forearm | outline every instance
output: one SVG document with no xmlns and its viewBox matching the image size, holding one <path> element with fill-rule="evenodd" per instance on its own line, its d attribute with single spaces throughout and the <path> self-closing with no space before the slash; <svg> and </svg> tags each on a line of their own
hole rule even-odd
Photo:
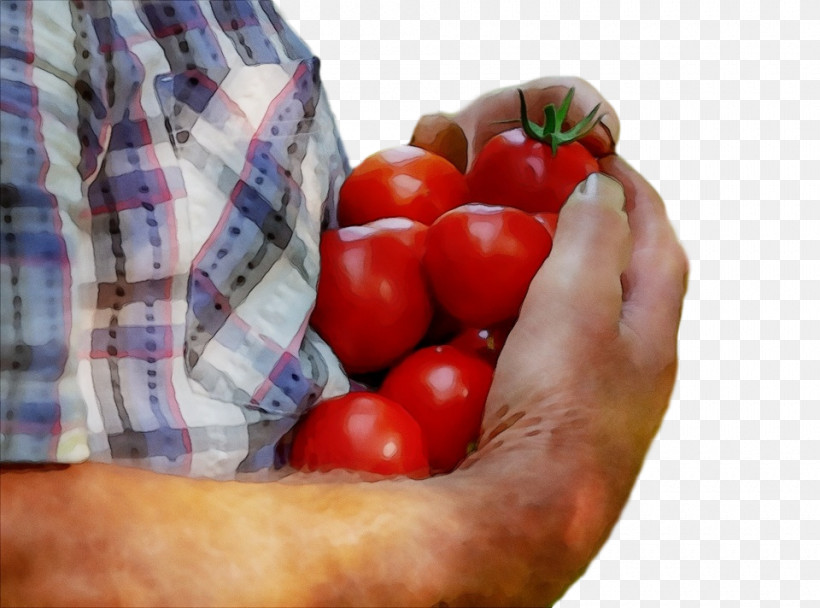
<svg viewBox="0 0 820 608">
<path fill-rule="evenodd" d="M 120 603 L 206 605 L 319 605 L 343 601 L 347 593 L 379 594 L 389 582 L 426 580 L 411 573 L 436 556 L 413 545 L 423 545 L 426 532 L 438 525 L 424 514 L 440 501 L 416 487 L 411 495 L 401 483 L 332 485 L 247 484 L 190 480 L 105 465 L 87 464 L 49 473 L 6 473 L 2 475 L 2 562 L 4 601 L 14 601 L 14 592 L 44 594 L 27 600 Z"/>
<path fill-rule="evenodd" d="M 533 603 L 560 593 L 571 581 L 571 572 L 541 580 L 544 568 L 557 575 L 569 559 L 549 536 L 560 538 L 560 511 L 551 514 L 545 505 L 527 499 L 527 487 L 491 483 L 465 472 L 421 482 L 398 480 L 369 483 L 295 483 L 247 484 L 188 480 L 106 465 L 88 464 L 46 473 L 5 472 L 0 478 L 3 506 L 1 560 L 4 604 L 70 602 L 92 605 L 132 604 L 157 605 L 383 605 L 387 603 L 430 605 L 442 600 L 452 603 L 522 603 L 522 589 Z M 534 560 L 545 567 L 532 569 Z"/>
</svg>

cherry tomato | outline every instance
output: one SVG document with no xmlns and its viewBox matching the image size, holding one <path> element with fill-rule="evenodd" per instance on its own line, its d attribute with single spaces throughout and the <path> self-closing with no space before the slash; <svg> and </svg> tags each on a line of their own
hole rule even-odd
<svg viewBox="0 0 820 608">
<path fill-rule="evenodd" d="M 505 322 L 486 329 L 470 328 L 464 329 L 455 336 L 449 343 L 463 352 L 480 358 L 495 366 L 508 336 L 513 326 L 513 322 Z"/>
<path fill-rule="evenodd" d="M 558 221 L 559 214 L 554 212 L 539 212 L 532 215 L 546 227 L 552 239 L 554 239 Z"/>
<path fill-rule="evenodd" d="M 374 229 L 391 233 L 396 238 L 412 248 L 420 259 L 423 255 L 428 226 L 418 221 L 403 217 L 391 217 L 389 218 L 384 218 L 365 224 L 365 226 Z"/>
<path fill-rule="evenodd" d="M 528 119 L 523 94 L 520 90 L 522 127 L 503 132 L 492 138 L 479 152 L 466 176 L 471 200 L 494 205 L 507 205 L 531 212 L 558 212 L 578 184 L 599 169 L 598 161 L 578 140 L 596 125 L 593 119 L 597 107 L 584 119 L 567 131 L 561 130 L 575 90 L 571 88 L 558 111 L 551 103 L 545 109 L 545 125 L 537 125 Z"/>
<path fill-rule="evenodd" d="M 429 476 L 429 468 L 423 436 L 419 425 L 402 406 L 379 394 L 364 392 L 354 392 L 321 402 L 297 426 L 292 446 L 290 462 L 295 468 L 310 471 L 326 471 L 339 468 L 388 475 L 405 475 L 416 478 Z"/>
<path fill-rule="evenodd" d="M 404 237 L 394 231 L 372 226 L 357 226 L 324 231 L 320 244 L 320 271 L 315 308 L 311 317 L 311 324 L 333 349 L 347 372 L 352 374 L 376 371 L 387 367 L 411 350 L 425 334 L 432 317 L 433 308 L 417 247 L 407 245 Z"/>
<path fill-rule="evenodd" d="M 452 346 L 445 345 L 420 349 L 408 356 L 389 372 L 379 392 L 404 406 L 419 424 L 426 442 L 432 472 L 449 472 L 466 456 L 469 445 L 478 437 L 486 399 L 493 377 L 493 368 L 487 362 L 464 353 Z"/>
<path fill-rule="evenodd" d="M 522 129 L 514 129 L 495 136 L 484 146 L 467 175 L 467 179 L 471 200 L 494 205 L 507 205 L 531 212 L 558 212 L 576 186 L 589 175 L 599 170 L 598 162 L 580 143 L 576 142 L 559 148 L 554 156 L 550 146 L 528 138 Z"/>
<path fill-rule="evenodd" d="M 339 196 L 338 217 L 341 226 L 361 225 L 384 217 L 406 217 L 429 225 L 441 214 L 467 202 L 467 188 L 465 177 L 448 161 L 442 157 L 414 146 L 402 145 L 375 153 L 367 158 L 351 172 L 342 185 Z"/>
<path fill-rule="evenodd" d="M 551 249 L 551 236 L 532 215 L 515 208 L 468 204 L 444 214 L 429 228 L 423 262 L 436 300 L 447 312 L 468 327 L 486 327 L 516 317 L 531 280 Z"/>
</svg>

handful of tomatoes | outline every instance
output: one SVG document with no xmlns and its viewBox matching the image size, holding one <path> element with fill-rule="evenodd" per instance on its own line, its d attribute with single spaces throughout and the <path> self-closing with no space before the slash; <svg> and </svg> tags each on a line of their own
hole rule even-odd
<svg viewBox="0 0 820 608">
<path fill-rule="evenodd" d="M 500 350 L 515 321 L 531 281 L 550 252 L 560 208 L 578 184 L 599 168 L 596 158 L 578 141 L 595 126 L 597 107 L 573 128 L 563 130 L 573 92 L 571 88 L 560 108 L 546 106 L 544 126 L 529 121 L 523 94 L 520 90 L 522 126 L 497 135 L 484 146 L 465 175 L 444 157 L 412 145 L 398 146 L 367 157 L 348 177 L 341 187 L 338 214 L 341 227 L 324 231 L 320 244 L 320 274 L 311 324 L 335 351 L 346 371 L 367 388 L 319 403 L 297 427 L 291 450 L 291 465 L 302 470 L 352 469 L 387 475 L 401 474 L 419 478 L 453 470 L 478 440 L 485 403 Z"/>
</svg>

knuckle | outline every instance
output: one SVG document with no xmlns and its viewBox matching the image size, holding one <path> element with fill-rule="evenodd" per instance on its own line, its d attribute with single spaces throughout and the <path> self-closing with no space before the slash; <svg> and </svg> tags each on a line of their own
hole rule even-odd
<svg viewBox="0 0 820 608">
<path fill-rule="evenodd" d="M 675 239 L 671 248 L 667 256 L 668 260 L 668 271 L 671 278 L 683 282 L 688 275 L 689 271 L 689 260 L 685 250 L 679 241 Z"/>
<path fill-rule="evenodd" d="M 676 374 L 678 362 L 677 342 L 674 340 L 654 342 L 643 351 L 641 356 L 636 357 L 636 367 L 646 378 L 665 376 L 669 374 L 673 376 Z"/>
<path fill-rule="evenodd" d="M 651 260 L 657 274 L 671 282 L 683 281 L 689 270 L 689 258 L 683 246 L 670 227 L 668 231 L 661 232 L 649 245 L 641 249 L 640 254 Z"/>
</svg>

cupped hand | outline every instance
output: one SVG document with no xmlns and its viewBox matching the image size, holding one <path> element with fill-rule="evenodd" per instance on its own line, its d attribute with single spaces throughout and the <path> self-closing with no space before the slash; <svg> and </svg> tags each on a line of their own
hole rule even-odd
<svg viewBox="0 0 820 608">
<path fill-rule="evenodd" d="M 618 408 L 595 407 L 601 419 L 611 415 L 628 428 L 620 430 L 627 443 L 645 444 L 659 426 L 675 381 L 677 333 L 686 281 L 687 260 L 666 214 L 663 201 L 650 184 L 614 152 L 621 128 L 614 109 L 589 82 L 574 77 L 548 77 L 485 94 L 454 115 L 437 114 L 421 117 L 411 142 L 468 164 L 494 134 L 520 125 L 520 105 L 517 89 L 523 90 L 531 120 L 543 120 L 543 108 L 548 102 L 559 106 L 570 87 L 576 92 L 567 119 L 571 125 L 598 106 L 601 121 L 580 141 L 599 158 L 601 172 L 580 183 L 561 212 L 553 250 L 532 283 L 520 317 L 501 356 L 488 403 L 482 447 L 488 445 L 510 418 L 526 412 L 534 404 L 584 399 L 599 402 L 601 395 L 630 403 Z M 471 461 L 482 458 L 480 450 Z"/>
<path fill-rule="evenodd" d="M 684 251 L 667 216 L 661 197 L 644 178 L 614 153 L 620 130 L 616 113 L 590 84 L 578 79 L 546 78 L 483 96 L 456 115 L 424 117 L 414 133 L 414 142 L 443 153 L 468 167 L 478 150 L 498 131 L 515 127 L 519 105 L 515 89 L 523 87 L 534 121 L 546 102 L 559 105 L 569 86 L 576 89 L 569 120 L 572 124 L 600 102 L 604 118 L 582 142 L 599 158 L 601 171 L 579 184 L 560 214 L 552 252 L 533 280 L 519 318 L 501 354 L 486 409 L 479 447 L 451 477 L 450 483 L 469 488 L 492 484 L 495 502 L 483 505 L 489 531 L 493 520 L 505 520 L 506 530 L 486 540 L 495 544 L 514 541 L 517 553 L 500 566 L 506 581 L 521 577 L 519 587 L 533 593 L 520 601 L 542 601 L 563 594 L 559 580 L 566 584 L 580 575 L 603 544 L 620 515 L 669 403 L 677 368 L 677 339 L 688 266 Z"/>
</svg>

